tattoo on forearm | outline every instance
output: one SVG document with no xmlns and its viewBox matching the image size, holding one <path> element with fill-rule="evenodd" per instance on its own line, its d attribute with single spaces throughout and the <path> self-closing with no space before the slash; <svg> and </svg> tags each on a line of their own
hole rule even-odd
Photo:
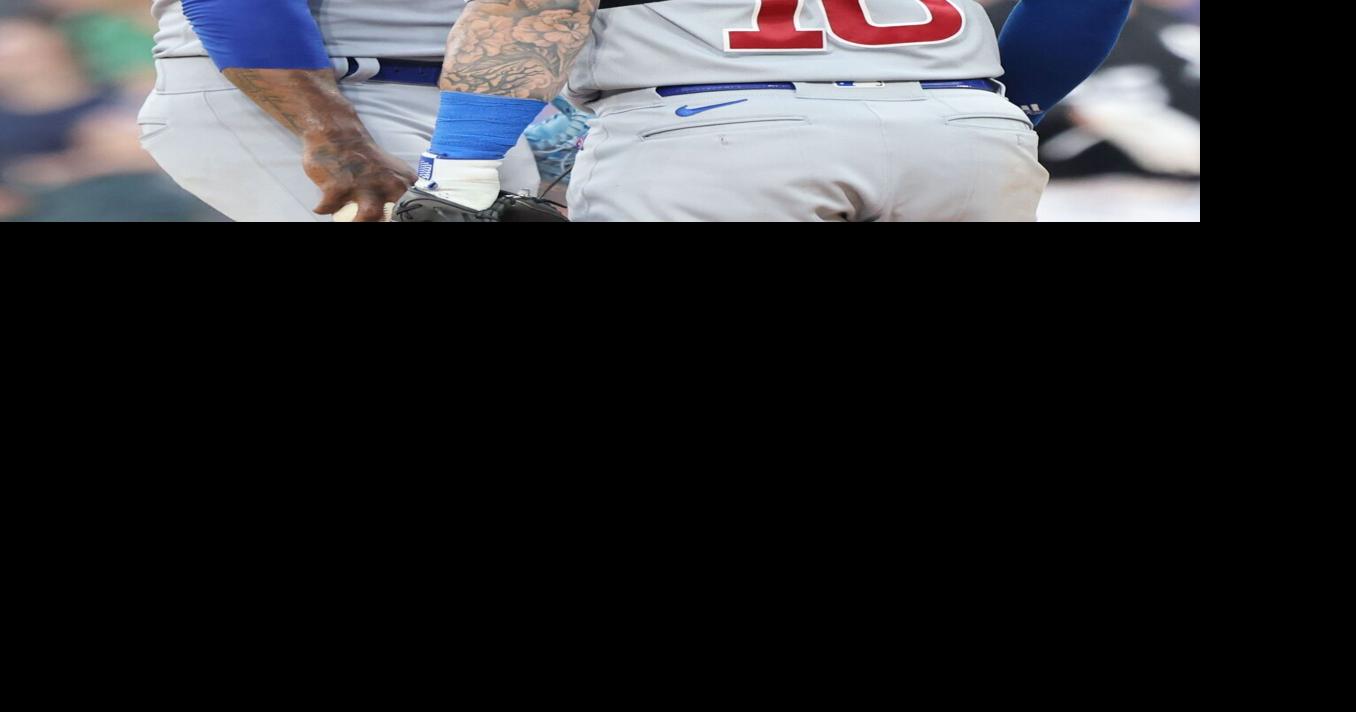
<svg viewBox="0 0 1356 712">
<path fill-rule="evenodd" d="M 232 68 L 224 71 L 225 76 L 251 100 L 286 128 L 300 136 L 322 133 L 340 133 L 361 132 L 360 122 L 351 106 L 340 92 L 331 70 L 291 70 Z"/>
<path fill-rule="evenodd" d="M 559 93 L 576 58 L 589 38 L 591 24 L 598 7 L 598 0 L 478 0 L 470 5 L 454 28 L 449 38 L 441 85 L 443 90 L 537 99 L 548 101 Z"/>
<path fill-rule="evenodd" d="M 363 199 L 393 201 L 414 181 L 414 174 L 408 165 L 382 151 L 375 143 L 351 104 L 342 94 L 331 70 L 297 70 L 230 68 L 223 73 L 251 100 L 280 124 L 297 135 L 302 142 L 302 168 L 324 193 L 323 212 L 332 212 L 342 207 L 345 202 Z"/>
<path fill-rule="evenodd" d="M 254 102 L 294 132 L 301 133 L 306 128 L 295 108 L 296 97 L 288 93 L 283 86 L 279 86 L 275 78 L 266 78 L 259 69 L 226 69 L 226 76 Z"/>
</svg>

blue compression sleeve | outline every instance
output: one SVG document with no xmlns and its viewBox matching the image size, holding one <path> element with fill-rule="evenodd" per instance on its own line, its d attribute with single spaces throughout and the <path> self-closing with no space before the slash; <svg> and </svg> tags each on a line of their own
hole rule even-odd
<svg viewBox="0 0 1356 712">
<path fill-rule="evenodd" d="M 309 9 L 307 0 L 183 0 L 183 9 L 197 35 L 219 69 L 238 68 L 263 68 L 316 70 L 332 67 L 322 35 Z"/>
<path fill-rule="evenodd" d="M 496 160 L 504 158 L 510 149 L 516 144 L 523 132 L 546 106 L 544 101 L 458 92 L 443 92 L 430 153 L 442 158 L 462 160 Z"/>
<path fill-rule="evenodd" d="M 1006 72 L 1003 81 L 1008 85 L 1008 97 L 1038 122 L 1044 114 L 1090 76 L 1110 56 L 1128 16 L 1133 0 L 1021 0 L 1008 19 L 1000 39 L 1002 59 Z"/>
</svg>

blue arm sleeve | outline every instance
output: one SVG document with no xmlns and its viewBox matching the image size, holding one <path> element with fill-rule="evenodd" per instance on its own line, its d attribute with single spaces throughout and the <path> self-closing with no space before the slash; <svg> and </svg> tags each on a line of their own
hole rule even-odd
<svg viewBox="0 0 1356 712">
<path fill-rule="evenodd" d="M 323 69 L 331 66 L 322 35 L 309 9 L 307 0 L 183 0 L 183 9 L 195 31 L 218 68 Z"/>
<path fill-rule="evenodd" d="M 1133 0 L 1022 0 L 1010 16 L 1002 31 L 1000 46 L 1009 98 L 1038 122 L 1044 114 L 1090 76 L 1111 54 L 1127 19 Z"/>
</svg>

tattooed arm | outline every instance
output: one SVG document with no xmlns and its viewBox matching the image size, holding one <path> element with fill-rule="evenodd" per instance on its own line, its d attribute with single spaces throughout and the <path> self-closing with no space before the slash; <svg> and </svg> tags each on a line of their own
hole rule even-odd
<svg viewBox="0 0 1356 712">
<path fill-rule="evenodd" d="M 401 221 L 497 221 L 507 218 L 507 211 L 495 213 L 492 208 L 503 201 L 498 169 L 532 121 L 562 89 L 573 64 L 589 38 L 600 0 L 481 0 L 470 2 L 449 36 L 441 81 L 440 109 L 429 151 L 422 157 L 420 180 L 395 209 Z"/>
<path fill-rule="evenodd" d="M 217 68 L 260 108 L 300 138 L 304 149 L 304 169 L 325 195 L 315 212 L 329 214 L 350 202 L 359 203 L 358 220 L 380 220 L 385 203 L 394 199 L 414 178 L 414 172 L 376 146 L 359 119 L 357 112 L 340 94 L 324 38 L 308 0 L 182 0 L 183 12 Z"/>
<path fill-rule="evenodd" d="M 460 92 L 550 101 L 562 90 L 575 60 L 589 38 L 591 24 L 598 8 L 598 0 L 478 0 L 470 3 L 450 35 L 441 86 L 444 91 Z"/>
<path fill-rule="evenodd" d="M 233 68 L 224 70 L 224 75 L 263 110 L 303 141 L 303 167 L 307 175 L 323 192 L 322 202 L 314 209 L 317 214 L 332 214 L 349 203 L 359 204 L 358 221 L 381 221 L 385 204 L 397 200 L 417 177 L 410 167 L 378 147 L 349 103 L 340 92 L 332 70 L 252 69 Z"/>
<path fill-rule="evenodd" d="M 329 215 L 351 202 L 359 203 L 361 220 L 380 219 L 385 205 L 414 179 L 411 170 L 377 148 L 352 107 L 340 94 L 324 38 L 308 0 L 181 0 L 182 10 L 209 56 L 226 77 L 265 112 L 301 139 L 304 149 L 304 171 L 321 189 L 324 197 L 315 212 Z"/>
</svg>

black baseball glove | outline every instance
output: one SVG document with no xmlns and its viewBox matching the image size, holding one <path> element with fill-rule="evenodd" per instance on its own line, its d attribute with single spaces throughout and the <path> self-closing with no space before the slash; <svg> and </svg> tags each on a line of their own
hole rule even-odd
<svg viewBox="0 0 1356 712">
<path fill-rule="evenodd" d="M 570 222 L 559 210 L 556 203 L 543 199 L 501 192 L 495 203 L 485 210 L 478 211 L 441 198 L 430 192 L 412 187 L 401 199 L 394 210 L 391 222 L 414 222 L 423 223 L 446 222 Z"/>
</svg>

